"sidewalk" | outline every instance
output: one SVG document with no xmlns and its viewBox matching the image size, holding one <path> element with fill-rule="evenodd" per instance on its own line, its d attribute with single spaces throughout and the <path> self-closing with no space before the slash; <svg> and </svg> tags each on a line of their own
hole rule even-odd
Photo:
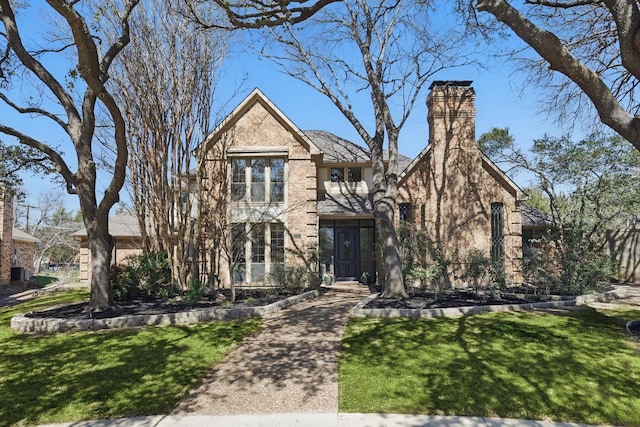
<svg viewBox="0 0 640 427">
<path fill-rule="evenodd" d="M 586 427 L 586 425 L 566 423 L 557 423 L 542 421 L 476 417 L 438 416 L 391 414 L 301 413 L 274 414 L 223 416 L 173 415 L 111 420 L 91 421 L 62 424 L 52 424 L 39 427 L 210 427 L 214 426 L 227 427 L 421 427 L 425 426 L 440 427 L 496 427 L 500 426 L 511 427 Z"/>
</svg>

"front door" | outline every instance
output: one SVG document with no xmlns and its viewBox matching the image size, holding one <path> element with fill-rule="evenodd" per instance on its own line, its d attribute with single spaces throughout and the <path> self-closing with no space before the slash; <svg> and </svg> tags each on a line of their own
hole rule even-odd
<svg viewBox="0 0 640 427">
<path fill-rule="evenodd" d="M 359 263 L 360 259 L 360 230 L 356 227 L 336 227 L 335 234 L 335 251 L 337 258 L 335 262 L 336 274 L 336 280 L 357 280 L 360 269 Z"/>
</svg>

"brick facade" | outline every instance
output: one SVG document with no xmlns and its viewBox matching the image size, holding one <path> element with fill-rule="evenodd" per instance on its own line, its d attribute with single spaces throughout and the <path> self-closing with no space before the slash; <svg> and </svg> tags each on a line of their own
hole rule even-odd
<svg viewBox="0 0 640 427">
<path fill-rule="evenodd" d="M 522 253 L 522 216 L 520 212 L 520 202 L 524 197 L 522 191 L 488 159 L 477 148 L 475 140 L 475 91 L 467 85 L 458 86 L 454 83 L 433 87 L 427 99 L 429 132 L 429 145 L 400 178 L 398 203 L 410 203 L 413 219 L 417 228 L 426 231 L 429 237 L 453 263 L 452 272 L 463 269 L 462 261 L 470 250 L 477 249 L 489 256 L 492 245 L 492 204 L 501 204 L 503 219 L 502 233 L 504 240 L 503 247 L 506 278 L 509 283 L 519 283 L 522 279 L 521 263 Z"/>
<path fill-rule="evenodd" d="M 230 228 L 234 224 L 256 222 L 282 222 L 286 229 L 287 265 L 300 261 L 292 253 L 305 253 L 318 247 L 319 224 L 332 220 L 349 221 L 362 225 L 357 219 L 373 219 L 369 197 L 371 174 L 370 155 L 367 150 L 324 131 L 302 132 L 259 91 L 255 90 L 228 116 L 199 149 L 207 151 L 201 176 L 204 192 L 200 205 L 200 214 L 206 230 L 204 245 L 208 254 L 207 263 L 224 286 L 232 280 L 227 263 L 231 238 Z M 428 145 L 415 160 L 402 157 L 397 203 L 411 206 L 412 221 L 436 243 L 453 263 L 451 270 L 452 285 L 457 283 L 455 277 L 463 266 L 461 262 L 471 249 L 478 249 L 488 256 L 495 247 L 495 228 L 499 228 L 501 257 L 504 261 L 507 282 L 517 283 L 522 280 L 521 262 L 522 220 L 520 204 L 525 195 L 512 181 L 478 150 L 475 139 L 475 92 L 468 82 L 440 82 L 433 85 L 427 100 L 429 132 Z M 283 203 L 253 203 L 248 195 L 241 201 L 230 201 L 233 159 L 271 158 L 280 157 L 285 159 L 285 195 Z M 353 167 L 362 174 L 359 182 L 336 182 L 332 176 L 334 168 L 345 171 Z M 501 226 L 492 225 L 492 204 L 501 214 Z M 247 165 L 246 180 L 251 180 L 251 171 Z M 245 248 L 246 260 L 252 256 L 251 250 Z M 252 237 L 248 236 L 246 245 L 253 245 Z"/>
<path fill-rule="evenodd" d="M 12 195 L 9 193 L 0 189 L 0 217 L 1 221 L 0 232 L 0 285 L 9 283 L 11 276 L 11 270 L 13 250 L 12 237 L 13 218 Z"/>
<path fill-rule="evenodd" d="M 228 263 L 231 251 L 229 229 L 232 224 L 249 224 L 246 229 L 249 234 L 256 223 L 264 223 L 267 235 L 265 245 L 269 247 L 268 236 L 271 223 L 283 223 L 285 230 L 284 246 L 287 265 L 300 264 L 309 251 L 317 247 L 316 182 L 316 167 L 313 157 L 317 153 L 300 131 L 258 91 L 254 91 L 207 140 L 200 149 L 207 149 L 202 175 L 204 191 L 199 213 L 205 217 L 205 252 L 209 255 L 207 263 L 213 265 L 219 280 L 226 285 L 231 279 Z M 229 197 L 230 189 L 231 159 L 244 159 L 249 162 L 253 159 L 284 159 L 284 200 L 275 202 L 255 202 L 248 200 L 231 201 Z M 247 258 L 251 258 L 251 251 L 247 249 Z M 269 260 L 269 251 L 265 250 L 265 257 Z"/>
</svg>

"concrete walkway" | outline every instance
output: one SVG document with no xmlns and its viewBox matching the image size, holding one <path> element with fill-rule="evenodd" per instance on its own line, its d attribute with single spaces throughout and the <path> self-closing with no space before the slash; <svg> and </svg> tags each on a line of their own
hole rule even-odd
<svg viewBox="0 0 640 427">
<path fill-rule="evenodd" d="M 369 294 L 368 288 L 355 284 L 348 288 L 332 289 L 315 299 L 299 303 L 264 320 L 264 325 L 258 333 L 247 338 L 226 357 L 204 380 L 201 386 L 191 392 L 173 414 L 225 415 L 301 412 L 338 412 L 338 396 L 337 373 L 338 353 L 344 327 L 354 306 Z"/>
</svg>

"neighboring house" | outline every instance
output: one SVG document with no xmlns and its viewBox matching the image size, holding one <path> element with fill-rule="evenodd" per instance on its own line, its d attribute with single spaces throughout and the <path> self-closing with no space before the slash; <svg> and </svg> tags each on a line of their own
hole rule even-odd
<svg viewBox="0 0 640 427">
<path fill-rule="evenodd" d="M 12 238 L 13 230 L 13 196 L 9 193 L 0 188 L 0 218 L 1 222 L 0 227 L 0 285 L 8 284 L 11 279 L 11 271 L 13 252 Z"/>
<path fill-rule="evenodd" d="M 208 240 L 205 244 L 210 253 L 208 262 L 221 282 L 260 283 L 272 272 L 288 267 L 314 262 L 314 252 L 319 256 L 321 272 L 333 275 L 336 281 L 352 281 L 366 271 L 376 281 L 381 265 L 376 248 L 375 222 L 372 212 L 372 165 L 369 150 L 325 131 L 302 131 L 257 88 L 221 123 L 198 149 L 205 150 L 204 170 L 201 177 L 204 189 L 200 209 Z M 516 283 L 522 281 L 522 202 L 525 196 L 520 188 L 477 149 L 475 134 L 475 93 L 469 82 L 446 81 L 433 83 L 427 102 L 429 109 L 429 136 L 424 138 L 425 148 L 415 160 L 400 156 L 397 208 L 397 221 L 411 221 L 428 235 L 457 266 L 469 250 L 477 248 L 504 265 L 507 281 Z"/>
<path fill-rule="evenodd" d="M 36 245 L 40 243 L 40 240 L 23 231 L 13 227 L 13 196 L 5 191 L 0 197 L 0 218 L 2 218 L 2 226 L 0 229 L 0 285 L 7 284 L 13 281 L 21 282 L 19 281 L 31 280 L 32 275 L 36 249 Z"/>
<path fill-rule="evenodd" d="M 114 239 L 114 248 L 112 254 L 112 264 L 121 264 L 128 256 L 142 253 L 142 239 L 138 220 L 136 216 L 128 213 L 120 213 L 109 219 L 109 231 Z M 79 281 L 82 283 L 90 282 L 91 276 L 91 261 L 89 245 L 86 229 L 82 229 L 73 233 L 73 237 L 80 242 L 80 252 L 79 256 L 80 262 L 79 268 L 80 270 Z"/>
<path fill-rule="evenodd" d="M 33 274 L 34 264 L 36 257 L 36 250 L 41 241 L 33 236 L 25 232 L 14 227 L 12 231 L 13 252 L 12 263 L 12 280 L 31 280 Z"/>
</svg>

